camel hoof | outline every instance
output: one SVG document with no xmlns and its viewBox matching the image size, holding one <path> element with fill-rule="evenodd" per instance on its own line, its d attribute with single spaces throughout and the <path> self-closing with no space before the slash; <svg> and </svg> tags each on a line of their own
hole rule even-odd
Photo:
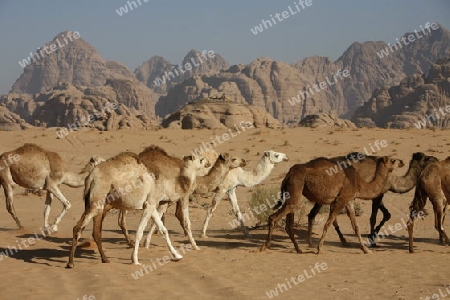
<svg viewBox="0 0 450 300">
<path fill-rule="evenodd" d="M 260 247 L 259 252 L 262 252 L 266 250 L 267 247 L 267 249 L 270 247 L 268 247 L 264 244 Z"/>
<path fill-rule="evenodd" d="M 201 236 L 199 237 L 203 238 L 207 238 L 209 237 L 205 234 L 201 234 Z"/>
<path fill-rule="evenodd" d="M 140 265 L 138 266 L 142 265 L 139 261 L 133 261 L 134 266 L 135 265 Z"/>
<path fill-rule="evenodd" d="M 102 263 L 109 263 L 111 262 L 107 259 L 103 260 L 102 259 Z"/>
<path fill-rule="evenodd" d="M 70 269 L 73 268 L 74 268 L 74 264 L 72 263 L 68 263 L 66 266 L 66 268 Z"/>
<path fill-rule="evenodd" d="M 178 254 L 176 254 L 176 256 L 175 254 L 171 260 L 174 261 L 178 261 L 182 259 L 184 257 L 182 255 Z"/>
<path fill-rule="evenodd" d="M 192 248 L 195 250 L 201 250 L 199 249 L 201 248 L 196 245 L 196 246 Z"/>
</svg>

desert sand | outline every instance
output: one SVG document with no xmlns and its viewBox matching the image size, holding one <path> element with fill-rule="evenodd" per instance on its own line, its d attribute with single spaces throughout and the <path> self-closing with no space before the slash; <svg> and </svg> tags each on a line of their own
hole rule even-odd
<svg viewBox="0 0 450 300">
<path fill-rule="evenodd" d="M 276 230 L 271 249 L 261 253 L 257 251 L 265 239 L 267 229 L 251 230 L 252 238 L 246 239 L 241 231 L 231 228 L 229 223 L 233 218 L 229 201 L 222 201 L 210 223 L 207 239 L 198 237 L 207 211 L 200 206 L 190 208 L 193 231 L 201 251 L 187 251 L 182 261 L 165 263 L 136 280 L 132 275 L 143 267 L 131 264 L 131 253 L 117 224 L 117 215 L 107 216 L 103 226 L 103 246 L 111 262 L 103 265 L 94 247 L 78 248 L 75 258 L 75 269 L 66 269 L 73 227 L 83 212 L 82 188 L 74 189 L 63 186 L 62 191 L 73 205 L 59 226 L 59 231 L 0 261 L 0 299 L 172 299 L 270 299 L 266 293 L 295 276 L 308 273 L 311 277 L 278 294 L 275 299 L 421 299 L 438 294 L 448 295 L 444 285 L 450 284 L 450 270 L 445 263 L 450 247 L 440 246 L 430 203 L 425 207 L 431 214 L 415 224 L 415 254 L 408 254 L 407 231 L 404 227 L 380 241 L 372 254 L 363 254 L 346 215 L 338 215 L 341 229 L 352 246 L 343 248 L 333 228 L 328 231 L 323 254 L 315 255 L 315 248 L 308 248 L 306 241 L 306 214 L 298 217 L 303 225 L 295 229 L 300 247 L 307 252 L 298 255 L 284 230 Z M 268 178 L 261 184 L 265 187 L 279 187 L 285 174 L 293 164 L 305 162 L 315 157 L 344 155 L 351 151 L 361 151 L 377 140 L 386 140 L 388 145 L 374 154 L 395 156 L 408 163 L 413 152 L 419 151 L 443 159 L 447 157 L 450 149 L 449 131 L 368 129 L 344 130 L 321 128 L 295 128 L 279 130 L 254 129 L 244 132 L 217 146 L 216 151 L 232 153 L 248 160 L 247 168 L 253 168 L 264 150 L 270 149 L 288 154 L 289 161 L 278 164 Z M 80 170 L 92 155 L 109 157 L 126 150 L 138 152 L 151 144 L 157 144 L 173 155 L 182 156 L 223 131 L 193 130 L 126 131 L 102 132 L 88 129 L 72 133 L 64 139 L 57 139 L 55 129 L 0 132 L 0 151 L 4 152 L 30 142 L 59 153 L 72 171 Z M 14 246 L 22 239 L 41 235 L 45 197 L 32 194 L 25 195 L 22 187 L 15 187 L 15 206 L 17 214 L 26 229 L 18 230 L 14 221 L 4 207 L 0 221 L 0 252 Z M 393 216 L 384 228 L 407 219 L 408 207 L 413 197 L 413 191 L 401 195 L 388 193 L 383 200 Z M 150 265 L 170 253 L 162 237 L 155 235 L 150 249 L 140 248 L 139 258 L 142 265 Z M 188 241 L 174 215 L 172 206 L 165 221 L 172 241 L 177 249 Z M 357 220 L 365 239 L 369 229 L 370 201 L 357 200 L 361 205 L 363 213 Z M 253 189 L 238 187 L 238 197 L 241 210 L 249 211 L 248 201 Z M 137 211 L 129 214 L 128 223 L 133 237 L 141 213 Z M 321 214 L 314 229 L 314 241 L 318 241 L 326 215 Z M 327 268 L 312 277 L 311 269 L 317 263 L 326 263 Z M 56 198 L 52 206 L 51 223 L 62 207 Z M 82 241 L 91 241 L 92 221 L 83 233 Z M 249 227 L 257 224 L 254 218 L 246 222 Z M 406 166 L 394 172 L 403 174 L 408 170 Z M 203 199 L 199 204 L 208 204 L 212 199 Z"/>
</svg>

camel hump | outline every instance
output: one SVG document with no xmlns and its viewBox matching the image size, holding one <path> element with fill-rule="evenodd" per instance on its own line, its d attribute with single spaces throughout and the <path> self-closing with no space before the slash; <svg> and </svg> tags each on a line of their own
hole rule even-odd
<svg viewBox="0 0 450 300">
<path fill-rule="evenodd" d="M 417 160 L 419 161 L 423 159 L 424 157 L 425 159 L 425 154 L 421 152 L 415 152 L 412 157 L 413 160 Z"/>
<path fill-rule="evenodd" d="M 131 152 L 125 151 L 127 152 L 122 152 L 117 155 L 116 156 L 109 159 L 111 161 L 118 161 L 126 163 L 131 162 L 141 163 L 141 161 L 138 155 L 132 152 Z"/>
<path fill-rule="evenodd" d="M 141 153 L 154 152 L 158 152 L 164 155 L 169 156 L 167 152 L 162 148 L 156 145 L 152 145 L 150 146 L 145 148 Z"/>
</svg>

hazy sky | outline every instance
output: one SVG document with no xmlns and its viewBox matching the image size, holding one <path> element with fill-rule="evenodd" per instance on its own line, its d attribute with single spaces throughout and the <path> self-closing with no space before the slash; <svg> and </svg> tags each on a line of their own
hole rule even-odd
<svg viewBox="0 0 450 300">
<path fill-rule="evenodd" d="M 375 41 L 395 42 L 395 38 L 412 31 L 429 21 L 435 21 L 450 29 L 450 0 L 312 0 L 312 5 L 257 35 L 253 34 L 250 29 L 260 24 L 262 19 L 268 20 L 270 14 L 281 13 L 291 7 L 295 10 L 294 0 L 238 0 L 217 1 L 211 0 L 177 1 L 141 0 L 141 5 L 120 17 L 115 10 L 127 4 L 127 0 L 0 0 L 0 66 L 0 94 L 7 93 L 23 70 L 17 62 L 27 57 L 30 52 L 50 41 L 60 32 L 66 30 L 79 31 L 82 38 L 94 46 L 104 59 L 120 61 L 133 70 L 152 55 L 161 55 L 173 63 L 179 63 L 190 49 L 213 50 L 222 55 L 230 64 L 247 63 L 262 56 L 291 63 L 313 55 L 327 56 L 335 60 L 354 42 Z"/>
</svg>

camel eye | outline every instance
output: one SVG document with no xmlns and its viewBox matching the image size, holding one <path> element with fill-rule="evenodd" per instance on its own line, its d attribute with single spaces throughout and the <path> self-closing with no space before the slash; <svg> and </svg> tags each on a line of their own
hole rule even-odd
<svg viewBox="0 0 450 300">
<path fill-rule="evenodd" d="M 279 155 L 277 154 L 275 156 L 277 159 Z"/>
<path fill-rule="evenodd" d="M 232 161 L 235 161 L 237 159 L 233 158 Z"/>
</svg>

